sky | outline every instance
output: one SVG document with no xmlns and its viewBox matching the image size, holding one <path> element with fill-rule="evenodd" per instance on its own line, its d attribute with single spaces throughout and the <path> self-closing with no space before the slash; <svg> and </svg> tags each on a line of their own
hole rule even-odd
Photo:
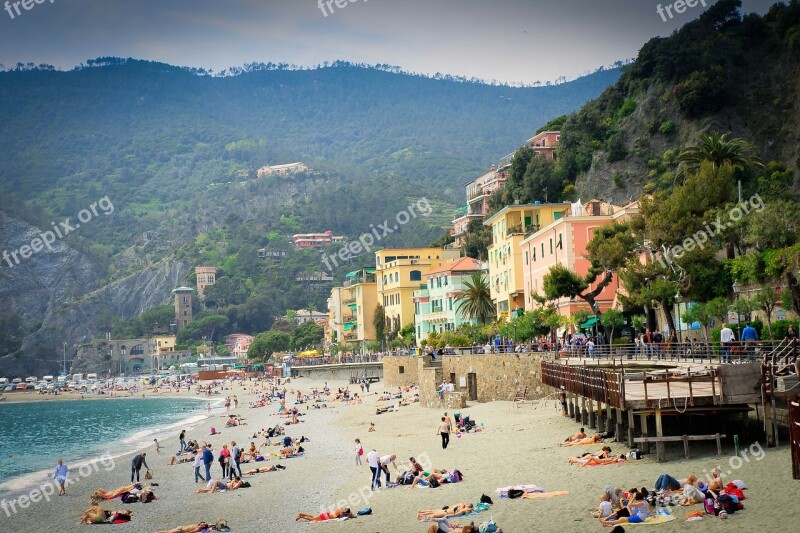
<svg viewBox="0 0 800 533">
<path fill-rule="evenodd" d="M 442 73 L 510 83 L 530 84 L 564 77 L 571 79 L 619 60 L 633 59 L 644 42 L 655 36 L 665 36 L 702 13 L 713 0 L 503 0 L 7 0 L 0 0 L 0 64 L 10 67 L 19 62 L 48 63 L 67 70 L 89 59 L 105 56 L 132 57 L 166 62 L 172 64 L 218 70 L 251 62 L 279 62 L 307 66 L 340 59 L 358 63 L 398 65 L 407 71 L 429 74 Z M 764 13 L 772 2 L 763 0 L 743 0 L 743 11 Z"/>
</svg>

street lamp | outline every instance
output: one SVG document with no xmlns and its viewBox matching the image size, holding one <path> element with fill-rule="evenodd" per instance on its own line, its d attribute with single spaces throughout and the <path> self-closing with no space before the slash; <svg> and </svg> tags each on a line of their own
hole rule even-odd
<svg viewBox="0 0 800 533">
<path fill-rule="evenodd" d="M 740 318 L 738 302 L 739 302 L 739 295 L 742 290 L 741 284 L 737 281 L 735 281 L 732 286 L 732 288 L 736 296 L 736 303 L 735 307 L 736 311 L 737 329 L 737 340 L 741 339 L 740 328 Z"/>
<path fill-rule="evenodd" d="M 675 300 L 677 305 L 677 328 L 678 339 L 679 345 L 682 341 L 682 333 L 680 313 L 680 305 L 682 301 L 682 297 L 678 291 L 675 296 Z"/>
</svg>

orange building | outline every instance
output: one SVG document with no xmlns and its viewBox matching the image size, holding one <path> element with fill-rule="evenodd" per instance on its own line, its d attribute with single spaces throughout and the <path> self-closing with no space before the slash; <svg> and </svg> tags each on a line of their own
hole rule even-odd
<svg viewBox="0 0 800 533">
<path fill-rule="evenodd" d="M 553 160 L 557 158 L 556 151 L 560 142 L 560 131 L 546 131 L 537 134 L 526 142 L 533 151 L 549 160 Z"/>
<path fill-rule="evenodd" d="M 527 311 L 535 308 L 534 294 L 543 295 L 543 279 L 553 266 L 560 264 L 582 276 L 586 276 L 591 265 L 587 257 L 587 246 L 598 228 L 627 220 L 638 212 L 638 204 L 634 203 L 621 207 L 597 200 L 593 200 L 583 205 L 578 201 L 563 216 L 521 241 L 524 292 L 524 306 Z M 615 274 L 613 279 L 596 298 L 601 311 L 605 311 L 613 306 L 619 286 L 619 281 Z M 585 302 L 580 299 L 571 300 L 563 297 L 555 304 L 560 315 L 569 316 L 580 308 L 588 310 Z"/>
</svg>

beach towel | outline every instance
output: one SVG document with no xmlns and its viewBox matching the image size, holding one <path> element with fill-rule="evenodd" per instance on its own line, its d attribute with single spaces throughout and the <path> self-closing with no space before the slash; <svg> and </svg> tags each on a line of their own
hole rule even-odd
<svg viewBox="0 0 800 533">
<path fill-rule="evenodd" d="M 661 524 L 673 521 L 677 519 L 677 517 L 673 515 L 669 509 L 664 508 L 660 508 L 653 511 L 653 515 L 649 517 L 642 523 L 633 523 L 625 524 L 630 526 L 639 525 L 654 525 Z"/>
<path fill-rule="evenodd" d="M 546 490 L 534 484 L 523 484 L 525 485 L 520 485 L 504 487 L 496 489 L 501 498 L 508 498 L 508 492 L 513 489 L 517 490 L 521 490 L 525 493 L 542 493 Z"/>
<path fill-rule="evenodd" d="M 530 499 L 548 499 L 554 497 L 561 496 L 565 496 L 569 495 L 569 491 L 549 491 L 551 492 L 535 493 L 524 493 L 521 498 Z"/>
</svg>

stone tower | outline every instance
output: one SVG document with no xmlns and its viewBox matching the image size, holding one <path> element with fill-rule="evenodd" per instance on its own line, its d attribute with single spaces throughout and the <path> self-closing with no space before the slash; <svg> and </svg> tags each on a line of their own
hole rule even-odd
<svg viewBox="0 0 800 533">
<path fill-rule="evenodd" d="M 195 267 L 196 281 L 198 296 L 203 300 L 205 295 L 204 292 L 206 287 L 214 285 L 216 280 L 216 274 L 217 270 L 216 267 L 211 266 L 199 266 Z"/>
<path fill-rule="evenodd" d="M 195 290 L 189 287 L 179 287 L 172 291 L 175 297 L 175 303 L 176 327 L 178 331 L 190 323 L 193 319 L 192 312 L 192 297 Z"/>
</svg>

